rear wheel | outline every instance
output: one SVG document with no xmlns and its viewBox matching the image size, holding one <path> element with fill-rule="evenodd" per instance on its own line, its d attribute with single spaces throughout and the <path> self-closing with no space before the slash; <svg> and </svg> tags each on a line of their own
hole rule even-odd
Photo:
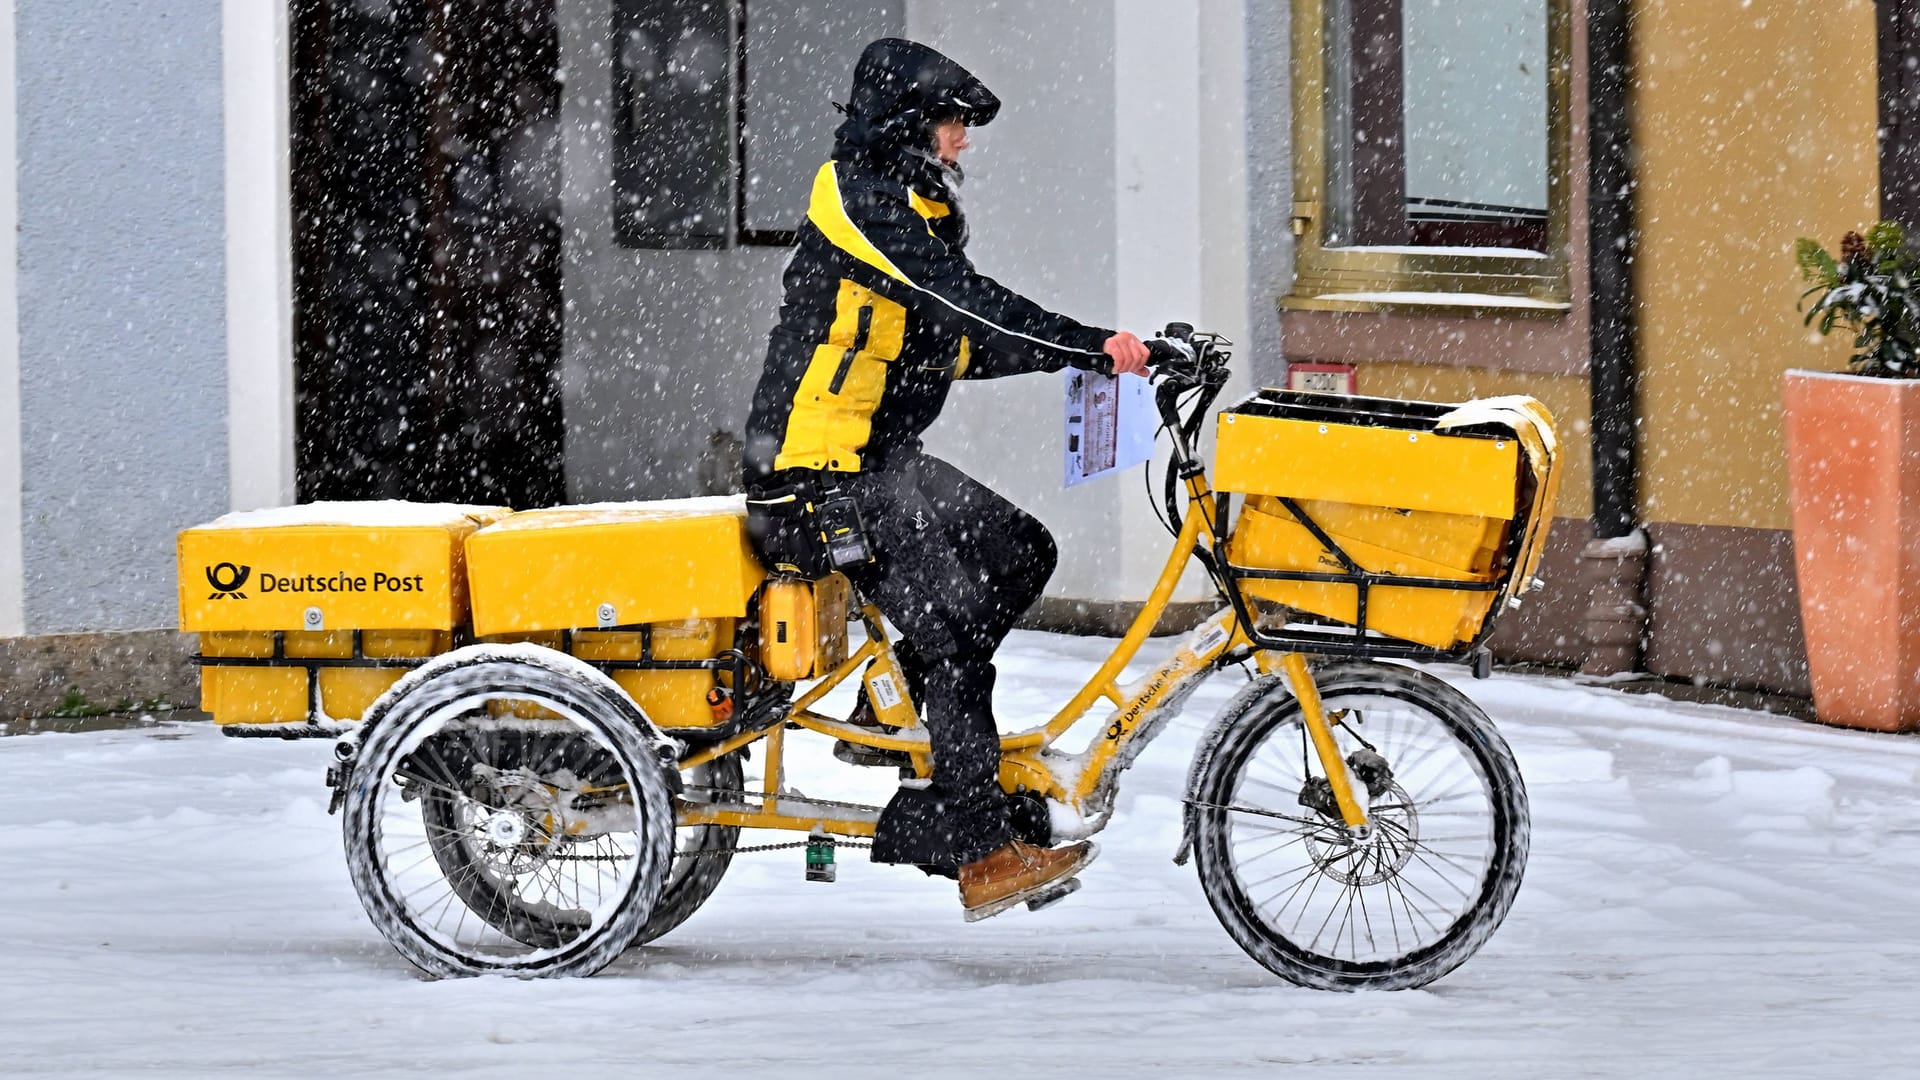
<svg viewBox="0 0 1920 1080">
<path fill-rule="evenodd" d="M 1413 669 L 1378 663 L 1342 663 L 1320 669 L 1315 679 L 1343 757 L 1368 790 L 1370 829 L 1358 834 L 1342 822 L 1302 723 L 1299 703 L 1277 678 L 1244 694 L 1222 720 L 1221 734 L 1194 787 L 1195 854 L 1199 876 L 1212 907 L 1234 940 L 1264 966 L 1294 983 L 1321 989 L 1396 989 L 1422 986 L 1448 973 L 1474 954 L 1504 919 L 1518 890 L 1528 851 L 1529 819 L 1524 786 L 1510 750 L 1481 709 L 1451 686 Z"/>
<path fill-rule="evenodd" d="M 618 956 L 644 929 L 657 906 L 672 858 L 674 818 L 669 775 L 643 717 L 615 684 L 590 667 L 546 649 L 482 647 L 446 655 L 427 666 L 370 709 L 345 802 L 343 832 L 353 884 L 377 929 L 410 961 L 436 977 L 493 973 L 525 976 L 592 974 Z"/>
<path fill-rule="evenodd" d="M 680 825 L 676 831 L 674 860 L 662 896 L 635 944 L 645 944 L 677 928 L 711 897 L 728 868 L 741 831 L 738 826 L 708 825 Z M 708 803 L 743 804 L 744 777 L 741 756 L 737 752 L 684 772 L 682 802 L 693 804 Z"/>
</svg>

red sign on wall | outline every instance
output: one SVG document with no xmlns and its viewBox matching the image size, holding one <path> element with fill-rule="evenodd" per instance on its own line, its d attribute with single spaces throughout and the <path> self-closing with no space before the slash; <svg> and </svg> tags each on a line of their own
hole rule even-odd
<svg viewBox="0 0 1920 1080">
<path fill-rule="evenodd" d="M 1355 366 L 1348 364 L 1306 363 L 1294 362 L 1288 364 L 1287 389 L 1292 390 L 1319 393 L 1352 395 L 1356 393 Z"/>
</svg>

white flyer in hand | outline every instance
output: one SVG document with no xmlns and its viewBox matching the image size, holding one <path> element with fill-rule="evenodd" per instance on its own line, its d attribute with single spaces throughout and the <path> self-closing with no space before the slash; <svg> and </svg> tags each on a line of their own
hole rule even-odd
<svg viewBox="0 0 1920 1080">
<path fill-rule="evenodd" d="M 1151 458 L 1155 420 L 1150 381 L 1136 376 L 1110 376 L 1070 369 L 1066 373 L 1066 432 L 1065 483 L 1068 487 L 1107 473 L 1139 464 Z"/>
</svg>

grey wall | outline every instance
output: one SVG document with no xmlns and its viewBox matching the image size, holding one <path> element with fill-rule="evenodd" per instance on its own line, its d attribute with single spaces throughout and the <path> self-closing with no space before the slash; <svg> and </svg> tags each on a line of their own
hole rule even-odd
<svg viewBox="0 0 1920 1080">
<path fill-rule="evenodd" d="M 563 217 L 565 316 L 561 390 L 567 429 L 566 472 L 570 497 L 577 500 L 672 497 L 700 490 L 699 457 L 714 431 L 740 432 L 779 305 L 786 249 L 748 246 L 728 251 L 631 250 L 614 243 L 611 223 L 610 0 L 559 0 L 562 64 L 566 77 Z M 844 100 L 858 50 L 872 37 L 903 31 L 902 0 L 798 0 L 778 7 L 759 5 L 760 32 L 777 41 L 785 56 L 805 61 L 802 69 L 763 75 L 794 108 L 772 118 L 772 140 L 803 156 L 806 181 L 830 152 L 834 100 Z M 780 191 L 781 182 L 756 183 L 755 192 Z M 763 115 L 750 130 L 770 131 Z M 785 227 L 798 226 L 799 202 Z M 797 200 L 802 190 L 788 185 L 787 194 Z M 813 124 L 811 135 L 790 128 Z"/>
<path fill-rule="evenodd" d="M 164 3 L 75 4 L 67 0 L 15 0 L 17 61 L 22 532 L 27 633 L 166 627 L 175 622 L 174 533 L 228 508 L 227 474 L 221 0 L 168 0 Z"/>
<path fill-rule="evenodd" d="M 969 177 L 961 193 L 972 230 L 968 253 L 980 270 L 1057 311 L 1094 325 L 1113 326 L 1116 320 L 1114 30 L 1113 0 L 949 0 L 915 4 L 908 13 L 911 34 L 947 52 L 980 76 L 1004 101 L 995 123 L 977 132 L 965 161 Z M 1106 599 L 1114 595 L 1121 512 L 1112 477 L 1064 490 L 1064 388 L 1059 375 L 1035 375 L 956 386 L 945 414 L 929 433 L 927 445 L 1044 521 L 1065 553 L 1047 592 L 1053 596 Z"/>
<path fill-rule="evenodd" d="M 994 125 L 976 132 L 961 196 L 974 230 L 969 252 L 981 269 L 1044 304 L 1090 323 L 1150 331 L 1164 313 L 1122 309 L 1121 231 L 1154 224 L 1122 206 L 1120 159 L 1145 153 L 1164 187 L 1176 171 L 1242 165 L 1240 156 L 1150 140 L 1157 124 L 1195 122 L 1174 114 L 1247 91 L 1247 126 L 1260 145 L 1248 148 L 1244 167 L 1256 188 L 1246 198 L 1246 226 L 1177 248 L 1133 251 L 1176 285 L 1184 319 L 1203 315 L 1195 295 L 1211 258 L 1246 266 L 1247 274 L 1213 274 L 1233 295 L 1222 307 L 1254 311 L 1254 332 L 1241 340 L 1258 378 L 1277 378 L 1279 350 L 1274 304 L 1290 270 L 1285 16 L 1260 3 L 1211 5 L 1219 17 L 1200 20 L 1173 0 L 1151 0 L 1130 11 L 1130 72 L 1170 65 L 1158 81 L 1128 83 L 1150 108 L 1141 116 L 1117 117 L 1117 0 L 906 0 L 904 31 L 947 52 L 979 74 L 1006 102 Z M 567 66 L 566 235 L 567 340 L 563 362 L 570 495 L 577 499 L 672 496 L 698 490 L 697 455 L 715 429 L 738 431 L 761 363 L 765 337 L 777 315 L 783 251 L 672 252 L 624 250 L 610 241 L 608 0 L 561 0 L 563 63 Z M 946 413 L 929 434 L 929 446 L 1042 518 L 1068 553 L 1048 590 L 1055 597 L 1114 599 L 1142 596 L 1165 550 L 1134 471 L 1062 490 L 1064 388 L 1056 375 L 958 385 Z M 810 51 L 835 79 L 790 115 L 834 122 L 826 101 L 840 96 L 862 39 L 806 43 L 793 27 L 790 47 Z M 1193 53 L 1211 48 L 1246 48 L 1247 67 L 1230 92 L 1205 91 Z M 1165 188 L 1196 229 L 1212 216 L 1189 204 L 1220 192 L 1187 176 Z M 1150 32 L 1161 17 L 1184 19 L 1180 36 Z"/>
</svg>

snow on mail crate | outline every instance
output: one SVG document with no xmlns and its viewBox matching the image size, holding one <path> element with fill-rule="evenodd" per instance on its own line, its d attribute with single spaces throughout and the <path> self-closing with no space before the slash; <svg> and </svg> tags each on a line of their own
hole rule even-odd
<svg viewBox="0 0 1920 1080">
<path fill-rule="evenodd" d="M 744 499 L 733 497 L 551 508 L 522 513 L 474 534 L 467 543 L 475 633 L 496 640 L 536 640 L 605 667 L 657 726 L 667 730 L 711 727 L 718 722 L 706 696 L 719 683 L 720 669 L 656 668 L 648 664 L 711 660 L 733 646 L 736 627 L 764 576 L 746 537 Z"/>
<path fill-rule="evenodd" d="M 1506 601 L 1525 588 L 1537 563 L 1558 482 L 1551 419 L 1532 399 L 1502 398 L 1461 405 L 1262 390 L 1222 414 L 1218 428 L 1216 480 L 1222 490 L 1249 494 L 1228 544 L 1229 563 L 1238 568 L 1313 575 L 1304 580 L 1241 576 L 1245 594 L 1348 624 L 1360 623 L 1361 580 L 1367 580 L 1365 628 L 1432 648 L 1448 649 L 1481 639 Z"/>
<path fill-rule="evenodd" d="M 203 708 L 232 733 L 262 725 L 354 720 L 415 661 L 451 649 L 454 632 L 469 621 L 463 543 L 477 529 L 510 513 L 506 508 L 396 502 L 338 502 L 235 513 L 184 531 L 178 537 L 180 628 L 200 635 Z"/>
</svg>

